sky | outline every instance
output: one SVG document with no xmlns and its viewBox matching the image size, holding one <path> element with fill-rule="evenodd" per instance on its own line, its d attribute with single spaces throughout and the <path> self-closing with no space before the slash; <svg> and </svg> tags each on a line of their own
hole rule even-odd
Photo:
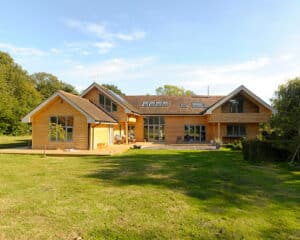
<svg viewBox="0 0 300 240">
<path fill-rule="evenodd" d="M 93 82 L 115 84 L 124 92 L 129 95 L 155 94 L 155 89 L 165 84 L 177 85 L 194 91 L 198 94 L 207 94 L 208 85 L 211 95 L 225 95 L 243 84 L 267 102 L 272 98 L 279 84 L 283 84 L 289 79 L 300 76 L 300 1 L 296 0 L 283 1 L 249 0 L 171 1 L 166 0 L 108 1 L 97 0 L 85 1 L 67 0 L 35 1 L 31 0 L 23 1 L 10 0 L 1 2 L 0 29 L 0 50 L 7 52 L 25 69 L 31 74 L 37 72 L 50 72 L 60 79 L 75 86 L 80 92 Z"/>
</svg>

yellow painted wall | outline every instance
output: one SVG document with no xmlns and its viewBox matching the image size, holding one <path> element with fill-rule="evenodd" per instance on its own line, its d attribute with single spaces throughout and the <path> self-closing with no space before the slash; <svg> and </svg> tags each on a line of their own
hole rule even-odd
<svg viewBox="0 0 300 240">
<path fill-rule="evenodd" d="M 84 149 L 88 149 L 88 125 L 86 117 L 81 113 L 58 96 L 54 99 L 46 106 L 43 109 L 32 116 L 32 149 L 63 149 L 67 148 Z M 50 141 L 48 137 L 49 121 L 50 116 L 73 116 L 74 120 L 73 127 L 73 142 L 58 142 Z"/>
<path fill-rule="evenodd" d="M 101 146 L 101 147 L 106 146 L 109 144 L 109 125 L 98 125 L 94 127 L 93 128 L 93 132 L 94 136 L 93 141 L 93 149 L 96 149 Z"/>
</svg>

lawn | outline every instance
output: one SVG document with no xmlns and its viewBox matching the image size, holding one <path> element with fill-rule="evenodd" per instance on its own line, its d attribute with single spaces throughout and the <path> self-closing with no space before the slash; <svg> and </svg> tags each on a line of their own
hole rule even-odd
<svg viewBox="0 0 300 240">
<path fill-rule="evenodd" d="M 285 166 L 273 164 L 264 164 L 256 165 L 243 161 L 240 152 L 220 151 L 203 151 L 131 150 L 126 154 L 108 157 L 53 157 L 10 155 L 0 155 L 0 239 L 73 239 L 80 236 L 84 239 L 285 239 L 300 239 L 300 172 L 289 170 Z"/>
</svg>

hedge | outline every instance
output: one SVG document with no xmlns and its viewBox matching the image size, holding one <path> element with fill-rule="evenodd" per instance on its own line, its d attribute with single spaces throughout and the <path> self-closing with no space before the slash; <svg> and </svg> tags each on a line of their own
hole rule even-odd
<svg viewBox="0 0 300 240">
<path fill-rule="evenodd" d="M 277 145 L 271 142 L 262 141 L 258 140 L 244 140 L 242 143 L 242 151 L 244 160 L 253 161 L 288 161 L 292 153 L 288 150 L 283 148 L 278 147 Z"/>
</svg>

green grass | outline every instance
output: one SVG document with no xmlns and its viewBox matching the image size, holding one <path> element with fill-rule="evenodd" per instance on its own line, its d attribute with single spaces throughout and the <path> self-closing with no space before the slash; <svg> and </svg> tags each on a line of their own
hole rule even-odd
<svg viewBox="0 0 300 240">
<path fill-rule="evenodd" d="M 0 149 L 3 148 L 12 148 L 19 147 L 28 146 L 28 142 L 31 140 L 31 136 L 12 136 L 0 135 Z"/>
<path fill-rule="evenodd" d="M 151 150 L 132 150 L 125 154 L 109 157 L 50 157 L 6 155 L 0 155 L 0 239 L 72 239 L 77 236 L 87 239 L 285 239 L 300 239 L 300 172 L 288 170 L 285 166 L 270 164 L 253 165 L 242 160 L 241 153 L 226 151 L 215 152 Z"/>
</svg>

